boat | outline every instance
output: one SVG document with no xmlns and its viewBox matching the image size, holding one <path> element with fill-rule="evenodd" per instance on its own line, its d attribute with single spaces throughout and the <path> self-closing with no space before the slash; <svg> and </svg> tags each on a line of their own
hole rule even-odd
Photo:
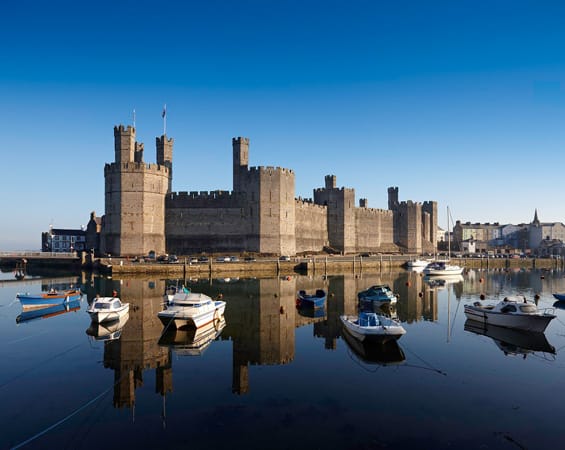
<svg viewBox="0 0 565 450">
<path fill-rule="evenodd" d="M 129 312 L 129 303 L 122 303 L 118 297 L 113 296 L 111 297 L 96 297 L 94 301 L 87 311 L 90 316 L 92 321 L 96 323 L 100 323 L 118 320 Z"/>
<path fill-rule="evenodd" d="M 59 291 L 52 289 L 49 291 L 38 294 L 22 293 L 17 293 L 16 297 L 24 308 L 42 308 L 49 306 L 58 305 L 75 301 L 80 300 L 82 294 L 80 290 L 74 289 Z"/>
<path fill-rule="evenodd" d="M 423 271 L 424 275 L 435 276 L 439 276 L 462 275 L 464 268 L 457 265 L 451 264 L 447 261 L 433 261 L 424 268 Z M 447 209 L 447 221 L 448 243 L 448 255 L 451 256 L 451 243 L 450 222 L 450 211 L 448 206 Z"/>
<path fill-rule="evenodd" d="M 423 274 L 430 276 L 452 276 L 461 275 L 464 269 L 464 268 L 457 265 L 453 265 L 446 261 L 434 261 L 426 266 L 423 270 Z"/>
<path fill-rule="evenodd" d="M 321 308 L 326 300 L 326 292 L 321 289 L 317 289 L 315 294 L 308 294 L 303 290 L 298 291 L 297 298 L 297 304 L 302 307 Z"/>
<path fill-rule="evenodd" d="M 358 298 L 360 304 L 365 303 L 396 303 L 397 299 L 396 295 L 392 291 L 388 285 L 374 285 L 363 291 L 362 291 L 357 294 Z"/>
<path fill-rule="evenodd" d="M 433 261 L 426 259 L 414 259 L 416 260 L 411 260 L 406 262 L 406 267 L 409 269 L 413 269 L 424 268 Z"/>
<path fill-rule="evenodd" d="M 543 332 L 551 321 L 556 317 L 553 308 L 538 309 L 535 303 L 527 301 L 525 297 L 521 296 L 508 296 L 501 301 L 495 304 L 482 304 L 479 300 L 470 305 L 465 305 L 464 307 L 466 318 L 488 324 L 503 327 L 519 329 L 529 331 Z"/>
<path fill-rule="evenodd" d="M 553 293 L 552 295 L 559 301 L 564 301 L 565 303 L 565 293 Z"/>
<path fill-rule="evenodd" d="M 505 355 L 520 356 L 525 357 L 529 354 L 540 352 L 556 355 L 556 349 L 548 341 L 544 333 L 540 332 L 520 330 L 520 329 L 507 328 L 475 321 L 467 318 L 464 325 L 464 330 L 491 338 L 499 348 Z"/>
<path fill-rule="evenodd" d="M 171 293 L 167 294 L 168 304 L 171 305 L 180 305 L 189 306 L 207 301 L 213 300 L 208 295 L 201 293 L 194 293 L 189 289 L 183 286 L 180 290 L 175 291 L 175 293 L 171 295 Z M 170 289 L 169 292 L 173 292 Z"/>
<path fill-rule="evenodd" d="M 35 308 L 25 308 L 22 313 L 16 317 L 16 323 L 26 322 L 37 319 L 44 319 L 71 312 L 79 311 L 81 306 L 80 300 L 76 300 L 72 301 L 54 305 L 46 306 L 42 308 L 37 307 Z"/>
<path fill-rule="evenodd" d="M 385 341 L 389 339 L 398 339 L 407 332 L 396 320 L 371 312 L 360 311 L 358 316 L 342 315 L 340 318 L 345 330 L 360 341 L 370 340 Z"/>
<path fill-rule="evenodd" d="M 129 311 L 124 315 L 123 315 L 116 320 L 110 321 L 106 321 L 101 323 L 91 322 L 91 324 L 85 333 L 97 341 L 108 341 L 120 339 L 123 328 L 129 319 Z"/>
<path fill-rule="evenodd" d="M 157 314 L 162 323 L 166 326 L 172 326 L 178 328 L 185 326 L 189 326 L 198 328 L 211 322 L 216 319 L 220 319 L 224 313 L 226 302 L 219 300 L 214 300 L 205 294 L 187 293 L 176 293 L 172 302 L 167 305 L 165 310 L 161 311 Z"/>
<path fill-rule="evenodd" d="M 178 328 L 166 329 L 158 341 L 158 345 L 168 347 L 180 356 L 201 356 L 211 343 L 219 337 L 226 324 L 225 318 L 222 316 L 220 319 L 214 320 L 205 325 L 198 328 Z"/>
<path fill-rule="evenodd" d="M 405 361 L 406 358 L 396 339 L 390 339 L 380 343 L 371 342 L 366 340 L 362 341 L 358 340 L 349 333 L 343 333 L 343 337 L 348 347 L 357 357 L 361 361 L 366 364 L 386 366 L 399 364 Z"/>
</svg>

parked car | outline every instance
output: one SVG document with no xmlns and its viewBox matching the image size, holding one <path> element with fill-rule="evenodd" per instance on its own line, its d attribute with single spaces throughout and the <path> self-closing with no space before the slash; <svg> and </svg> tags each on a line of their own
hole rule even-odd
<svg viewBox="0 0 565 450">
<path fill-rule="evenodd" d="M 256 261 L 256 258 L 252 256 L 248 256 L 244 258 L 244 261 L 247 262 L 251 262 Z"/>
<path fill-rule="evenodd" d="M 216 258 L 216 262 L 228 262 L 230 261 L 230 257 L 228 256 L 221 256 Z"/>
<path fill-rule="evenodd" d="M 175 255 L 169 255 L 168 259 L 168 263 L 179 263 L 179 260 L 177 256 Z"/>
<path fill-rule="evenodd" d="M 279 261 L 290 261 L 290 257 L 288 256 L 282 255 L 284 256 L 280 256 Z"/>
<path fill-rule="evenodd" d="M 230 262 L 238 262 L 239 260 L 240 259 L 236 256 L 231 256 L 229 259 Z"/>
<path fill-rule="evenodd" d="M 209 258 L 205 256 L 202 256 L 198 258 L 198 262 L 208 262 L 209 260 Z"/>
</svg>

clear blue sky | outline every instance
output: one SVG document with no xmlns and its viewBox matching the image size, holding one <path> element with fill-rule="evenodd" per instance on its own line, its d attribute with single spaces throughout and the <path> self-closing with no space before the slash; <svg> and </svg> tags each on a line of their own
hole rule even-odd
<svg viewBox="0 0 565 450">
<path fill-rule="evenodd" d="M 130 123 L 135 108 L 138 140 L 145 143 L 145 161 L 155 162 L 154 137 L 162 133 L 161 107 L 167 103 L 167 134 L 175 139 L 173 190 L 231 190 L 231 137 L 250 137 L 250 164 L 289 167 L 296 172 L 296 196 L 312 197 L 312 189 L 323 185 L 325 174 L 336 174 L 338 186 L 354 187 L 358 198 L 368 198 L 370 207 L 387 209 L 387 186 L 399 186 L 400 200 L 438 201 L 441 226 L 446 227 L 446 206 L 456 221 L 519 223 L 531 221 L 536 207 L 542 222 L 565 221 L 562 180 L 565 155 L 565 7 L 562 2 L 486 1 L 263 1 L 71 1 L 36 2 L 21 0 L 3 4 L 0 22 L 0 112 L 2 213 L 0 219 L 0 250 L 40 248 L 40 234 L 50 227 L 77 228 L 87 223 L 91 211 L 104 214 L 104 164 L 113 160 L 113 125 Z"/>
</svg>

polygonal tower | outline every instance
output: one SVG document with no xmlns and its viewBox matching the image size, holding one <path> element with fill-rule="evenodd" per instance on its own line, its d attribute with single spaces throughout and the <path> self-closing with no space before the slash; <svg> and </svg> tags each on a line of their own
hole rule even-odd
<svg viewBox="0 0 565 450">
<path fill-rule="evenodd" d="M 135 141 L 135 128 L 121 125 L 114 128 L 115 144 L 115 163 L 105 164 L 105 215 L 103 221 L 101 236 L 101 252 L 107 254 L 125 256 L 146 255 L 152 252 L 160 254 L 165 252 L 165 196 L 170 189 L 172 160 L 172 139 L 167 140 L 165 135 L 160 139 L 163 144 L 160 154 L 158 145 L 157 156 L 158 164 L 148 164 L 143 162 L 143 145 Z"/>
</svg>

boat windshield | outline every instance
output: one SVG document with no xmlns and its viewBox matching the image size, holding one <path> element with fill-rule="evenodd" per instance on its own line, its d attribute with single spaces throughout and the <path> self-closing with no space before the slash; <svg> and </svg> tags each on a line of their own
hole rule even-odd
<svg viewBox="0 0 565 450">
<path fill-rule="evenodd" d="M 112 304 L 112 308 L 116 309 L 120 307 L 121 306 L 121 302 L 119 300 L 115 300 Z"/>
<path fill-rule="evenodd" d="M 96 302 L 94 306 L 95 309 L 110 309 L 110 305 L 109 303 L 97 302 Z"/>
<path fill-rule="evenodd" d="M 535 305 L 529 304 L 523 304 L 525 305 L 520 305 L 520 311 L 527 314 L 531 314 L 536 312 L 536 308 Z"/>
</svg>

